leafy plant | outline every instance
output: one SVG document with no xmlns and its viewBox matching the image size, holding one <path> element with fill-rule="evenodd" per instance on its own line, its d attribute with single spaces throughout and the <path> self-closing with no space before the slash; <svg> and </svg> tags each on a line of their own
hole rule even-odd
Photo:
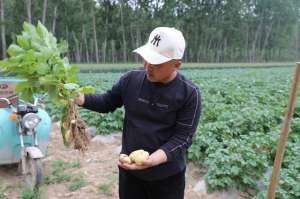
<svg viewBox="0 0 300 199">
<path fill-rule="evenodd" d="M 79 92 L 84 93 L 94 92 L 93 87 L 80 87 L 77 83 L 77 74 L 78 70 L 76 65 L 70 65 L 68 59 L 62 55 L 67 51 L 66 41 L 58 43 L 56 38 L 39 22 L 36 27 L 24 21 L 22 34 L 17 36 L 17 44 L 11 44 L 7 50 L 9 58 L 0 62 L 0 65 L 3 69 L 5 74 L 13 74 L 25 80 L 21 83 L 17 85 L 17 90 L 23 99 L 33 101 L 34 95 L 47 93 L 52 101 L 59 106 L 62 111 L 61 124 L 62 122 L 61 129 L 64 142 L 67 145 L 74 144 L 75 149 L 85 150 L 87 146 L 88 140 L 85 123 L 81 119 L 73 100 Z"/>
</svg>

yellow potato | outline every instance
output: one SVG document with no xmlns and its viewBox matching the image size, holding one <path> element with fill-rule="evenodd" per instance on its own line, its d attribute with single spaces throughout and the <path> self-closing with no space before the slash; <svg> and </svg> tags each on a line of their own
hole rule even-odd
<svg viewBox="0 0 300 199">
<path fill-rule="evenodd" d="M 142 165 L 147 158 L 148 160 L 149 154 L 147 151 L 141 150 L 135 150 L 137 151 L 133 151 L 129 156 L 129 158 L 130 158 L 132 162 L 136 163 L 138 165 Z"/>
<path fill-rule="evenodd" d="M 67 122 L 63 122 L 63 127 L 64 129 L 68 129 L 68 123 Z"/>
<path fill-rule="evenodd" d="M 65 133 L 65 139 L 67 143 L 71 143 L 73 139 L 71 130 L 69 128 Z"/>
<path fill-rule="evenodd" d="M 131 160 L 128 155 L 124 154 L 120 154 L 119 159 L 122 163 L 132 164 L 130 163 L 132 163 Z"/>
</svg>

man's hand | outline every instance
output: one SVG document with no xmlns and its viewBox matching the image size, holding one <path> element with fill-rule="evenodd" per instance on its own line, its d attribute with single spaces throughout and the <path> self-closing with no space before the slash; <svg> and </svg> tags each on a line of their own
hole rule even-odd
<svg viewBox="0 0 300 199">
<path fill-rule="evenodd" d="M 131 164 L 123 163 L 119 161 L 118 162 L 118 166 L 126 170 L 140 170 L 148 168 L 159 165 L 160 164 L 167 162 L 167 157 L 164 151 L 160 149 L 150 155 L 148 159 L 144 161 L 142 165 L 138 165 L 134 163 Z"/>
<path fill-rule="evenodd" d="M 150 161 L 148 160 L 151 158 L 149 158 L 142 164 L 144 165 L 138 165 L 134 163 L 131 164 L 125 163 L 120 162 L 120 160 L 118 160 L 118 166 L 126 170 L 140 170 L 145 169 L 153 166 L 152 165 L 151 159 Z"/>
<path fill-rule="evenodd" d="M 85 100 L 84 95 L 85 94 L 79 93 L 77 97 L 74 99 L 74 103 L 81 106 L 82 105 L 83 105 Z"/>
</svg>

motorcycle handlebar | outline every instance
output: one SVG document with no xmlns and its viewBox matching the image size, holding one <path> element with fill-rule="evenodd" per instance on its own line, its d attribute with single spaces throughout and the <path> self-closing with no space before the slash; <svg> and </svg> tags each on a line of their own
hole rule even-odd
<svg viewBox="0 0 300 199">
<path fill-rule="evenodd" d="M 37 106 L 43 104 L 44 102 L 44 100 L 46 96 L 46 94 L 42 94 L 44 95 L 34 96 L 34 100 L 33 104 L 29 102 L 27 102 L 21 99 L 18 99 L 19 102 L 33 106 Z M 15 105 L 13 101 L 10 100 L 13 100 L 8 98 L 2 97 L 0 99 L 0 105 L 2 101 L 3 102 L 8 106 L 12 108 L 13 106 L 11 105 Z"/>
<path fill-rule="evenodd" d="M 9 107 L 11 104 L 10 100 L 7 98 L 0 98 L 0 101 L 5 101 Z"/>
</svg>

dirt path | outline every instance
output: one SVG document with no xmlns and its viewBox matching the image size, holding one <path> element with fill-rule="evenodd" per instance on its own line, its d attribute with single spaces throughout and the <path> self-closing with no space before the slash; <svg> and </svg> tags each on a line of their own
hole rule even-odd
<svg viewBox="0 0 300 199">
<path fill-rule="evenodd" d="M 81 199 L 118 199 L 118 170 L 116 163 L 120 149 L 121 141 L 121 134 L 114 134 L 105 138 L 105 142 L 99 140 L 91 142 L 89 150 L 83 155 L 72 149 L 67 148 L 63 145 L 58 125 L 54 123 L 49 147 L 48 156 L 43 160 L 44 170 L 48 183 L 42 186 L 41 191 L 41 198 L 56 199 L 64 198 Z M 22 176 L 16 176 L 16 167 L 0 167 L 0 199 L 2 199 L 1 194 L 10 199 L 22 198 L 22 195 L 31 195 L 25 191 Z M 186 199 L 195 199 L 200 197 L 193 191 L 193 187 L 196 182 L 199 181 L 199 170 L 194 166 L 189 164 L 187 171 L 187 176 Z M 56 170 L 59 173 L 57 176 Z"/>
</svg>

